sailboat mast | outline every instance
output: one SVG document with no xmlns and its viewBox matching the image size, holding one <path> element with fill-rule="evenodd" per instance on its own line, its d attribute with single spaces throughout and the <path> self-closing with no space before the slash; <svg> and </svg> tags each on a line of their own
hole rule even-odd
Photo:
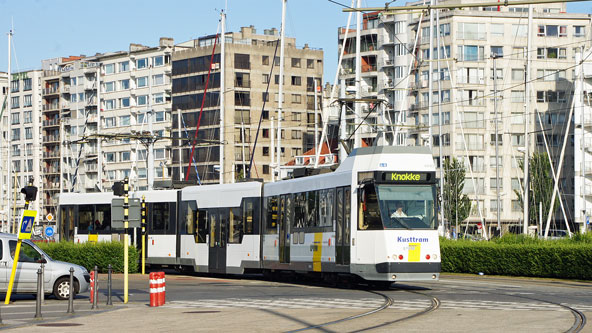
<svg viewBox="0 0 592 333">
<path fill-rule="evenodd" d="M 524 131 L 525 143 L 524 160 L 523 164 L 524 168 L 524 184 L 523 207 L 523 234 L 528 234 L 529 206 L 529 156 L 530 158 L 529 149 L 530 142 L 529 137 L 530 109 L 530 80 L 532 45 L 532 28 L 533 10 L 532 5 L 528 5 L 528 17 L 527 40 L 527 58 L 525 78 L 525 124 Z"/>
<path fill-rule="evenodd" d="M 282 0 L 282 19 L 281 23 L 280 46 L 280 62 L 279 85 L 278 108 L 278 117 L 277 140 L 277 166 L 276 164 L 277 180 L 281 179 L 281 124 L 282 120 L 283 96 L 284 74 L 284 52 L 285 26 L 285 22 L 286 8 L 287 0 Z"/>
</svg>

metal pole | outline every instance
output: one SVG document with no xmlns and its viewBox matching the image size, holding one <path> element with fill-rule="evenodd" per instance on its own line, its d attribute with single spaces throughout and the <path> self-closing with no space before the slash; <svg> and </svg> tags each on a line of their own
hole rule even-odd
<svg viewBox="0 0 592 333">
<path fill-rule="evenodd" d="M 94 282 L 93 299 L 92 308 L 90 309 L 98 309 L 98 299 L 97 301 L 98 295 L 98 286 L 99 288 L 98 281 L 98 269 L 96 265 L 94 268 Z M 70 292 L 73 292 L 74 289 L 72 285 Z"/>
<path fill-rule="evenodd" d="M 146 247 L 146 243 L 145 245 L 146 237 L 146 208 L 145 195 L 142 196 L 141 210 L 142 218 L 141 222 L 142 240 L 142 275 L 145 275 L 145 267 Z M 111 265 L 108 266 L 111 267 Z"/>
<path fill-rule="evenodd" d="M 361 54 L 360 56 L 361 48 L 361 35 L 362 13 L 357 11 L 356 16 L 356 51 L 355 62 L 356 66 L 355 77 L 355 96 L 356 100 L 361 99 Z M 354 142 L 353 149 L 361 147 L 361 134 L 359 130 L 356 130 L 357 126 L 361 126 L 360 125 L 362 121 L 361 112 L 361 106 L 357 100 L 354 105 L 354 120 L 355 118 L 354 127 Z M 361 0 L 357 0 L 357 8 L 361 8 Z M 346 29 L 350 29 L 347 26 Z"/>
<path fill-rule="evenodd" d="M 315 166 L 316 168 L 318 165 L 318 161 L 321 150 L 318 143 L 318 120 L 317 122 L 318 117 L 317 88 L 317 82 L 316 78 L 313 77 L 314 101 L 314 112 L 315 110 L 314 117 L 314 146 L 316 151 Z"/>
<path fill-rule="evenodd" d="M 108 266 L 108 294 L 106 306 L 113 306 L 111 297 L 112 295 L 112 266 L 110 263 Z"/>
<path fill-rule="evenodd" d="M 497 71 L 496 65 L 497 54 L 492 55 L 493 60 L 494 84 L 494 101 L 495 135 L 495 142 L 496 164 L 495 168 L 496 172 L 496 195 L 497 217 L 497 228 L 501 235 L 500 210 L 500 188 L 499 184 L 500 180 L 499 175 L 499 149 L 498 126 L 498 120 L 497 97 Z"/>
<path fill-rule="evenodd" d="M 12 160 L 10 146 L 10 141 L 6 140 L 7 144 L 7 159 L 8 163 L 7 172 L 7 187 L 8 191 L 7 196 L 7 204 L 6 208 L 7 212 L 8 233 L 12 232 L 13 217 L 10 208 L 11 200 L 10 202 L 12 187 Z M 11 83 L 11 48 L 13 31 L 10 29 L 8 35 L 8 75 L 7 79 L 8 83 L 7 96 L 7 110 L 9 115 L 12 108 L 11 93 L 12 88 Z M 7 130 L 7 135 L 10 135 L 10 117 L 8 115 Z"/>
<path fill-rule="evenodd" d="M 41 282 L 42 280 L 41 287 L 41 300 L 44 305 L 45 303 L 44 294 L 45 296 L 44 287 L 44 274 L 45 264 L 43 263 L 41 263 Z"/>
<path fill-rule="evenodd" d="M 69 287 L 70 285 L 69 291 L 69 295 L 68 308 L 67 313 L 72 314 L 74 314 L 74 308 L 73 303 L 74 295 L 73 290 L 72 286 L 73 288 L 74 277 L 73 279 L 74 268 L 72 267 L 71 266 L 69 271 L 70 273 Z"/>
<path fill-rule="evenodd" d="M 128 302 L 128 269 L 129 271 L 128 262 L 128 239 L 129 223 L 128 219 L 129 213 L 129 179 L 126 177 L 124 180 L 124 202 L 123 206 L 124 210 L 124 303 L 127 304 Z M 96 285 L 95 288 L 96 291 Z"/>
<path fill-rule="evenodd" d="M 446 227 L 444 223 L 444 181 L 443 158 L 443 135 L 442 137 L 443 130 L 442 125 L 443 121 L 441 104 L 442 100 L 442 91 L 441 87 L 442 77 L 440 58 L 441 50 L 441 37 L 439 15 L 439 11 L 436 11 L 437 43 L 437 53 L 436 51 L 438 62 L 437 60 L 438 90 L 438 123 L 439 131 L 438 135 L 439 139 L 439 147 L 440 189 L 440 204 L 441 226 L 441 232 L 440 236 L 444 236 L 445 234 Z"/>
<path fill-rule="evenodd" d="M 528 10 L 527 46 L 527 60 L 525 78 L 525 125 L 524 129 L 525 137 L 525 150 L 523 166 L 524 166 L 524 180 L 523 211 L 523 234 L 527 234 L 529 215 L 529 147 L 530 143 L 529 143 L 530 101 L 530 78 L 532 46 L 532 24 L 533 10 L 532 5 L 529 5 Z"/>
<path fill-rule="evenodd" d="M 37 271 L 37 287 L 36 308 L 36 313 L 34 317 L 36 319 L 42 319 L 41 308 L 41 295 L 42 291 L 41 286 L 43 282 L 42 279 L 42 271 L 40 267 Z"/>
<path fill-rule="evenodd" d="M 226 130 L 225 129 L 225 83 L 225 33 L 226 15 L 225 11 L 221 11 L 221 35 L 220 66 L 220 152 L 219 161 L 220 165 L 219 172 L 219 183 L 222 184 L 224 183 L 224 178 L 225 170 L 224 166 L 225 160 L 225 150 L 224 146 Z M 243 170 L 244 172 L 244 165 Z"/>
<path fill-rule="evenodd" d="M 283 96 L 284 74 L 284 46 L 285 32 L 286 28 L 285 24 L 286 6 L 287 0 L 282 0 L 282 21 L 281 25 L 280 48 L 280 64 L 279 83 L 278 106 L 278 112 L 277 145 L 277 163 L 276 167 L 278 179 L 281 179 L 280 169 L 281 163 L 281 128 L 283 105 Z"/>
<path fill-rule="evenodd" d="M 181 119 L 182 115 L 181 113 L 181 109 L 178 109 L 178 135 L 179 141 L 178 139 L 179 153 L 179 180 L 182 181 L 184 177 L 183 178 L 182 163 L 182 153 L 183 141 L 181 140 L 182 136 L 181 127 Z M 164 177 L 164 173 L 163 171 L 163 175 Z"/>
<path fill-rule="evenodd" d="M 429 18 L 430 25 L 429 28 L 429 48 L 428 52 L 429 56 L 428 91 L 428 145 L 431 149 L 433 146 L 433 127 L 433 119 L 432 115 L 433 109 L 433 62 L 434 58 L 433 45 L 434 41 L 433 30 L 434 22 L 433 11 L 431 8 L 429 11 L 430 20 Z M 435 5 L 434 0 L 430 0 L 431 5 Z"/>
<path fill-rule="evenodd" d="M 271 161 L 270 165 L 271 173 L 271 180 L 273 183 L 276 179 L 275 174 L 275 169 L 274 165 L 275 161 L 275 154 L 274 139 L 275 135 L 274 126 L 274 117 L 271 117 L 270 126 L 270 139 Z"/>
</svg>

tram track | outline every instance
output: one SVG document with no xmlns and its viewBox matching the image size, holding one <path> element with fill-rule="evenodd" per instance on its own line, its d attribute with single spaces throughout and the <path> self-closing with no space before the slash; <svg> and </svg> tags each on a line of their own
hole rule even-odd
<svg viewBox="0 0 592 333">
<path fill-rule="evenodd" d="M 372 315 L 387 309 L 395 302 L 392 298 L 384 293 L 370 290 L 365 291 L 380 296 L 384 298 L 384 303 L 380 306 L 369 311 L 359 314 L 323 323 L 309 326 L 298 329 L 288 331 L 285 333 L 290 333 L 301 332 L 316 329 L 320 329 L 329 326 L 343 323 L 345 322 Z M 362 332 L 387 326 L 421 316 L 438 309 L 441 303 L 439 299 L 419 292 L 408 290 L 403 290 L 403 291 L 429 297 L 431 302 L 430 306 L 419 312 L 391 321 L 351 331 L 352 332 Z"/>
<path fill-rule="evenodd" d="M 469 291 L 473 292 L 475 291 L 487 293 L 489 294 L 524 299 L 554 305 L 570 311 L 574 318 L 574 321 L 571 327 L 564 332 L 567 333 L 577 333 L 581 331 L 585 326 L 587 322 L 587 319 L 583 312 L 568 305 L 535 297 L 533 297 L 522 295 L 518 295 L 514 293 L 501 292 L 497 292 L 489 290 L 476 289 L 466 288 L 453 288 L 456 290 L 465 291 Z"/>
</svg>

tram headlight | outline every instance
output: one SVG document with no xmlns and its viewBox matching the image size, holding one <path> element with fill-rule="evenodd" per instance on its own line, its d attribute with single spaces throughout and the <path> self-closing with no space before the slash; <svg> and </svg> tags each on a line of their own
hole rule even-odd
<svg viewBox="0 0 592 333">
<path fill-rule="evenodd" d="M 399 255 L 398 258 L 399 260 L 403 260 L 403 255 Z"/>
<path fill-rule="evenodd" d="M 430 255 L 428 253 L 426 256 L 426 260 L 429 260 L 430 259 Z"/>
<path fill-rule="evenodd" d="M 436 279 L 437 278 L 436 274 L 433 274 L 432 277 L 432 279 Z"/>
<path fill-rule="evenodd" d="M 433 254 L 433 256 L 432 256 L 434 260 L 438 259 L 438 255 L 437 254 Z"/>
<path fill-rule="evenodd" d="M 394 274 L 390 277 L 394 280 L 396 279 L 396 275 Z"/>
</svg>

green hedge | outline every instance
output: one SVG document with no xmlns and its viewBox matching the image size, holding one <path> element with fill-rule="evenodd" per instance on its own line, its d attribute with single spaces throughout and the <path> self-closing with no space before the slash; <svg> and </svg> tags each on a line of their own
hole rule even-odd
<svg viewBox="0 0 592 333">
<path fill-rule="evenodd" d="M 592 280 L 592 245 L 589 241 L 590 237 L 580 237 L 580 238 L 555 241 L 546 241 L 529 238 L 511 237 L 488 241 L 455 241 L 442 239 L 441 244 L 442 272 L 470 273 L 476 274 L 480 272 L 490 275 L 500 275 L 561 278 Z"/>
<path fill-rule="evenodd" d="M 123 243 L 119 242 L 79 243 L 77 244 L 69 242 L 60 242 L 58 243 L 37 243 L 38 246 L 49 255 L 52 259 L 77 264 L 85 267 L 90 271 L 96 265 L 100 273 L 104 273 L 108 272 L 108 265 L 111 264 L 114 272 L 123 272 L 124 267 L 124 250 Z M 138 262 L 139 254 L 135 247 L 130 246 L 128 254 L 129 273 L 136 273 L 138 270 Z"/>
</svg>

